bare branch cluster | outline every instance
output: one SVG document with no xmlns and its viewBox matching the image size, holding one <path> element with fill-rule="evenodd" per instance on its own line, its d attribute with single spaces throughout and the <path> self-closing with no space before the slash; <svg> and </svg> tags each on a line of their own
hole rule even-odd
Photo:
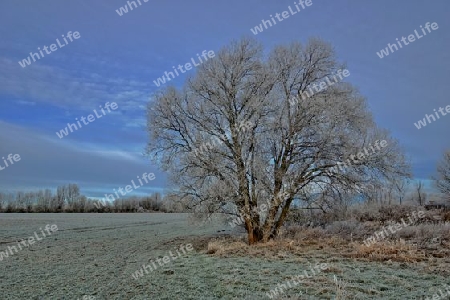
<svg viewBox="0 0 450 300">
<path fill-rule="evenodd" d="M 363 97 L 348 83 L 338 82 L 304 100 L 300 97 L 311 85 L 319 83 L 344 67 L 336 60 L 332 47 L 321 40 L 311 39 L 305 46 L 298 43 L 277 47 L 266 55 L 261 45 L 250 39 L 243 39 L 222 49 L 216 57 L 200 66 L 196 75 L 180 90 L 170 87 L 154 97 L 148 108 L 148 130 L 150 138 L 147 153 L 168 172 L 179 191 L 195 211 L 232 213 L 243 216 L 250 244 L 276 236 L 286 217 L 293 202 L 299 198 L 306 199 L 314 193 L 325 192 L 330 195 L 360 192 L 369 181 L 373 186 L 384 181 L 409 176 L 409 168 L 396 140 L 390 137 L 387 131 L 378 128 L 374 122 Z M 377 141 L 385 141 L 388 146 L 352 163 L 343 170 L 337 168 L 341 162 L 371 146 Z M 194 155 L 195 151 L 211 140 L 220 141 L 200 155 Z M 255 208 L 266 202 L 273 203 L 265 214 L 259 214 Z M 240 130 L 241 124 L 252 124 L 244 130 Z M 289 101 L 294 95 L 299 101 Z M 287 196 L 279 200 L 279 195 Z"/>
</svg>

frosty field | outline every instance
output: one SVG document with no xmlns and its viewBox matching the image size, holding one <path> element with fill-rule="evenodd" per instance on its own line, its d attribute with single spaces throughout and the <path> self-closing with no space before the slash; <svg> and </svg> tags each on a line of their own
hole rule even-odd
<svg viewBox="0 0 450 300">
<path fill-rule="evenodd" d="M 443 283 L 448 283 L 448 277 L 443 273 L 433 271 L 426 262 L 415 264 L 391 262 L 372 262 L 345 257 L 341 254 L 334 254 L 330 249 L 306 245 L 297 252 L 286 249 L 276 250 L 276 255 L 269 255 L 270 245 L 256 247 L 250 256 L 246 255 L 246 249 L 235 248 L 233 253 L 207 252 L 208 241 L 221 239 L 232 232 L 228 226 L 217 222 L 201 226 L 190 223 L 186 214 L 0 214 L 0 251 L 5 251 L 7 247 L 16 245 L 21 239 L 29 237 L 47 224 L 56 224 L 59 230 L 50 236 L 46 237 L 0 261 L 0 299 L 84 299 L 128 299 L 269 299 L 267 292 L 309 268 L 309 264 L 327 263 L 328 269 L 310 278 L 305 278 L 302 284 L 286 289 L 284 294 L 272 299 L 422 299 L 433 294 Z M 143 265 L 159 257 L 165 256 L 168 252 L 188 243 L 194 245 L 194 250 L 183 255 L 136 280 L 131 275 Z"/>
</svg>

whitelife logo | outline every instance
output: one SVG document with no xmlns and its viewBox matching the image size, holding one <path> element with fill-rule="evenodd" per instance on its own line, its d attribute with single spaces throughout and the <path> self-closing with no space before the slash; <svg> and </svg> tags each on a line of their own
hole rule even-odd
<svg viewBox="0 0 450 300">
<path fill-rule="evenodd" d="M 419 39 L 427 35 L 427 34 L 423 27 L 420 25 L 421 30 L 424 35 L 423 36 L 418 33 L 417 30 L 414 30 L 415 35 L 413 34 L 408 35 L 408 39 L 409 43 L 406 41 L 406 37 L 402 36 L 401 40 L 405 46 L 408 45 L 416 40 L 416 36 L 418 40 Z M 379 52 L 375 52 L 380 58 L 381 59 L 390 54 L 389 49 L 392 53 L 399 50 L 396 44 L 392 44 L 388 43 L 387 47 Z M 426 30 L 427 28 L 428 33 L 432 33 L 431 32 L 430 28 L 434 30 L 436 30 L 439 28 L 437 23 L 435 22 L 432 23 L 428 22 L 425 25 Z M 400 48 L 402 48 L 402 44 L 400 42 L 398 38 L 396 38 L 397 43 Z"/>
<path fill-rule="evenodd" d="M 149 274 L 149 270 L 151 272 L 157 269 L 159 269 L 153 260 L 151 260 L 151 265 L 142 265 L 142 268 L 141 268 L 133 273 L 132 276 L 135 280 L 138 280 L 139 278 L 144 276 L 144 270 L 146 274 Z M 174 260 L 181 257 L 182 255 L 178 250 L 177 248 L 176 251 L 178 255 L 174 255 L 171 249 L 169 252 L 170 256 L 167 255 L 162 258 L 157 258 L 156 260 L 161 268 L 165 265 L 169 263 Z M 187 254 L 186 250 L 189 252 L 193 250 L 194 250 L 193 245 L 191 244 L 186 244 L 186 246 L 182 245 L 179 248 L 183 253 L 185 255 Z"/>
<path fill-rule="evenodd" d="M 261 215 L 269 210 L 272 206 L 276 206 L 283 202 L 288 196 L 289 198 L 289 193 L 287 192 L 281 192 L 275 199 L 274 203 L 271 203 L 270 199 L 266 204 L 263 204 L 257 207 L 253 207 L 251 211 L 259 215 Z M 244 223 L 245 221 L 244 215 L 240 212 L 239 216 L 236 216 L 228 223 L 231 228 L 233 228 L 240 225 Z"/>
<path fill-rule="evenodd" d="M 18 246 L 20 250 L 22 250 L 22 246 L 27 247 L 33 245 L 36 241 L 40 241 L 44 238 L 51 235 L 53 233 L 57 231 L 58 231 L 58 226 L 54 224 L 50 226 L 48 223 L 44 228 L 47 233 L 47 236 L 44 232 L 42 228 L 39 228 L 42 234 L 42 238 L 39 238 L 38 233 L 34 231 L 34 236 L 30 236 L 27 240 L 22 240 L 16 245 Z M 3 252 L 0 251 L 0 261 L 4 260 L 3 259 L 8 257 L 14 255 L 13 250 L 17 253 L 18 253 L 16 246 L 8 246 L 8 250 L 7 250 Z M 8 252 L 9 249 L 9 254 Z"/>
<path fill-rule="evenodd" d="M 66 127 L 58 132 L 56 132 L 56 135 L 61 139 L 69 134 L 69 129 L 71 133 L 75 130 L 77 130 L 82 127 L 80 120 L 79 121 L 77 117 L 76 119 L 78 126 L 78 128 L 76 124 L 72 123 L 72 124 L 68 123 Z M 111 109 L 115 111 L 118 107 L 117 103 L 113 102 L 111 104 L 108 102 L 102 107 L 100 104 L 101 111 L 104 115 L 99 115 L 95 109 L 93 111 L 98 119 L 105 115 L 106 115 L 106 113 L 103 108 L 105 108 L 106 108 L 108 112 L 111 112 Z M 97 119 L 91 114 L 86 118 L 83 116 L 80 118 L 84 125 L 88 125 L 88 124 L 93 122 Z M 86 122 L 87 119 L 87 124 Z"/>
<path fill-rule="evenodd" d="M 372 155 L 377 153 L 377 152 L 372 145 L 373 144 L 369 144 L 368 148 L 372 149 L 372 153 L 370 153 L 366 147 L 363 148 L 364 152 L 363 154 L 363 151 L 358 152 L 355 156 L 355 154 L 350 155 L 350 159 L 347 159 L 346 162 L 342 162 L 338 161 L 335 166 L 329 169 L 325 172 L 328 176 L 332 176 L 337 173 L 340 172 L 345 172 L 345 168 L 349 167 L 353 164 L 358 164 L 363 162 L 364 160 Z M 378 151 L 381 151 L 381 148 L 385 148 L 388 144 L 389 143 L 385 140 L 381 140 L 383 141 L 376 140 L 374 144 Z"/>
<path fill-rule="evenodd" d="M 436 118 L 431 114 L 432 115 L 425 114 L 425 118 L 421 120 L 420 120 L 416 123 L 414 123 L 417 129 L 421 129 L 421 128 L 426 126 L 428 120 L 428 124 L 431 124 L 432 121 L 435 122 L 437 117 L 438 120 L 440 117 L 435 108 L 434 111 Z M 442 116 L 446 116 L 449 112 L 450 114 L 450 105 L 447 105 L 445 108 L 446 113 L 445 111 L 444 113 L 444 108 L 440 107 L 438 110 L 441 114 Z"/>
<path fill-rule="evenodd" d="M 156 178 L 154 173 L 145 173 L 142 175 L 142 180 L 139 175 L 137 178 L 141 186 L 137 186 L 134 181 L 135 180 L 131 180 L 131 182 L 133 186 L 129 185 L 125 186 L 124 190 L 120 187 L 117 192 L 116 189 L 113 189 L 115 194 L 118 200 L 120 197 L 118 193 L 119 193 L 123 196 L 133 191 L 133 190 L 143 186 L 144 184 L 142 181 L 143 179 L 144 180 L 146 184 L 155 179 Z M 99 203 L 94 203 L 95 206 L 99 209 L 101 205 L 105 206 L 106 204 L 106 200 L 114 201 L 116 199 L 113 194 L 105 194 L 105 198 L 106 199 L 97 201 Z"/>
<path fill-rule="evenodd" d="M 301 100 L 305 100 L 310 97 L 312 97 L 317 91 L 317 93 L 321 92 L 325 90 L 329 87 L 339 82 L 339 81 L 336 76 L 337 75 L 340 79 L 340 81 L 349 76 L 350 76 L 350 72 L 346 69 L 343 70 L 339 69 L 332 77 L 334 81 L 330 81 L 329 77 L 327 75 L 325 79 L 326 80 L 319 82 L 321 83 L 314 83 L 306 87 L 305 91 L 304 92 L 300 91 L 300 95 L 296 95 L 291 97 L 289 100 L 290 104 L 293 105 L 298 104 Z M 315 91 L 313 89 L 314 87 Z M 309 94 L 308 92 L 309 89 Z"/>
<path fill-rule="evenodd" d="M 176 75 L 176 77 L 173 72 L 168 72 L 166 71 L 163 76 L 153 81 L 158 88 L 161 85 L 166 83 L 166 78 L 168 82 L 174 79 L 180 75 L 177 70 L 178 69 L 181 73 L 185 73 L 190 70 L 192 69 L 192 65 L 195 67 L 199 66 L 204 62 L 208 61 L 208 57 L 211 58 L 215 57 L 215 54 L 213 50 L 208 51 L 204 50 L 201 55 L 204 59 L 204 61 L 203 61 L 198 53 L 197 54 L 198 59 L 200 63 L 196 65 L 196 61 L 192 58 L 191 57 L 192 64 L 189 62 L 185 64 L 184 65 L 185 70 L 183 69 L 183 65 L 178 65 L 177 69 L 175 66 L 172 67 Z M 170 74 L 172 78 L 169 77 Z"/>
<path fill-rule="evenodd" d="M 132 3 L 136 9 L 138 7 L 135 1 L 127 1 L 128 7 L 126 5 L 122 7 L 121 7 L 117 10 L 116 11 L 119 16 L 123 16 L 126 13 L 128 13 L 128 8 L 129 6 L 130 10 L 131 12 L 133 10 Z M 138 0 L 137 1 L 139 4 L 140 7 L 142 5 L 141 0 Z M 146 3 L 150 0 L 142 0 L 142 1 Z"/>
<path fill-rule="evenodd" d="M 0 165 L 0 171 L 1 171 L 14 164 L 14 162 L 18 162 L 22 159 L 21 158 L 19 154 L 9 154 L 6 159 L 3 157 L 2 157 L 5 167 L 2 167 L 1 162 Z M 9 161 L 9 165 L 7 161 L 7 159 Z"/>
<path fill-rule="evenodd" d="M 382 230 L 378 232 L 375 232 L 375 238 L 373 235 L 365 239 L 364 242 L 365 246 L 369 247 L 379 241 L 386 238 L 391 234 L 394 234 L 402 229 L 412 225 L 418 221 L 418 219 L 421 219 L 425 217 L 425 212 L 423 211 L 418 211 L 417 216 L 415 211 L 410 214 L 408 213 L 407 215 L 410 222 L 408 225 L 405 221 L 404 218 L 401 218 L 401 223 L 396 223 L 392 225 L 387 226 L 383 226 Z M 390 234 L 386 229 L 386 228 L 390 230 Z M 411 216 L 412 214 L 412 218 L 411 220 Z"/>
<path fill-rule="evenodd" d="M 301 10 L 299 6 L 299 4 L 302 8 L 302 10 L 305 10 L 307 6 L 308 7 L 312 5 L 312 0 L 308 0 L 304 1 L 303 0 L 299 0 L 297 4 L 295 1 L 294 4 L 297 10 L 296 12 L 290 7 L 292 6 L 288 6 L 289 11 L 284 11 L 280 14 L 281 13 L 276 13 L 275 16 L 279 22 L 280 22 L 300 12 Z M 268 20 L 263 19 L 261 24 L 250 29 L 253 34 L 256 35 L 263 32 L 265 27 L 265 29 L 267 29 L 272 26 L 277 24 L 275 19 L 271 14 L 270 17 L 272 21 Z"/>
<path fill-rule="evenodd" d="M 56 51 L 59 49 L 64 47 L 69 44 L 69 43 L 64 35 L 62 35 L 65 44 L 61 44 L 61 43 L 58 38 L 56 40 L 59 47 L 58 49 L 56 44 L 51 44 L 50 47 L 45 46 L 44 46 L 42 50 L 38 47 L 39 53 L 34 53 L 30 52 L 30 56 L 23 60 L 18 62 L 21 67 L 24 68 L 32 63 L 31 58 L 35 63 L 37 56 L 37 59 L 41 59 L 44 55 L 43 51 L 44 50 L 46 54 L 51 54 L 51 53 Z M 79 32 L 77 31 L 73 32 L 73 35 L 71 30 L 67 33 L 67 37 L 72 43 L 74 38 L 75 39 L 79 39 L 81 37 Z M 48 51 L 49 47 L 51 51 L 51 52 Z M 38 54 L 40 53 L 41 55 Z"/>
<path fill-rule="evenodd" d="M 445 288 L 447 295 L 443 292 L 442 293 L 442 289 L 438 289 L 437 292 L 439 292 L 439 294 L 437 293 L 433 294 L 433 296 L 428 296 L 423 300 L 438 300 L 445 299 L 448 297 L 450 297 L 450 286 L 446 284 L 444 284 L 443 283 L 442 288 Z M 439 295 L 440 293 L 440 297 Z"/>
<path fill-rule="evenodd" d="M 270 290 L 270 292 L 266 292 L 266 295 L 271 299 L 278 299 L 278 295 L 283 293 L 289 288 L 295 287 L 296 286 L 302 283 L 305 278 L 310 278 L 313 276 L 319 275 L 322 271 L 324 271 L 329 268 L 327 263 L 323 263 L 319 265 L 319 263 L 316 263 L 316 265 L 313 270 L 311 263 L 310 268 L 312 275 L 308 275 L 308 271 L 304 269 L 304 275 L 297 275 L 292 277 L 291 280 L 287 280 L 285 283 L 287 284 L 282 284 L 278 283 L 276 288 Z"/>
</svg>

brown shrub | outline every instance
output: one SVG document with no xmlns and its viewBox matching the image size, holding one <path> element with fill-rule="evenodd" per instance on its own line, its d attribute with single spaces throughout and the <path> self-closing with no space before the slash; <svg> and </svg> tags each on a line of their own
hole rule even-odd
<svg viewBox="0 0 450 300">
<path fill-rule="evenodd" d="M 347 255 L 345 255 L 354 258 L 365 258 L 376 261 L 389 261 L 387 260 L 402 262 L 416 262 L 426 260 L 426 255 L 415 246 L 408 244 L 402 239 L 395 241 L 381 241 L 368 247 L 362 244 L 358 243 L 351 243 L 352 247 L 353 245 L 354 252 Z"/>
<path fill-rule="evenodd" d="M 383 224 L 389 221 L 399 222 L 409 214 L 410 214 L 424 209 L 418 206 L 408 205 L 389 205 L 391 206 L 368 204 L 362 204 L 356 206 L 351 209 L 351 216 L 352 218 L 361 222 L 378 222 Z"/>
<path fill-rule="evenodd" d="M 450 222 L 450 211 L 444 211 L 442 214 L 442 221 L 446 222 Z"/>
<path fill-rule="evenodd" d="M 244 243 L 243 241 L 226 239 L 226 240 L 222 239 L 214 240 L 209 242 L 207 248 L 207 253 L 210 254 L 222 255 L 225 254 L 235 254 L 241 252 L 246 252 L 248 247 L 249 247 L 248 244 Z"/>
</svg>

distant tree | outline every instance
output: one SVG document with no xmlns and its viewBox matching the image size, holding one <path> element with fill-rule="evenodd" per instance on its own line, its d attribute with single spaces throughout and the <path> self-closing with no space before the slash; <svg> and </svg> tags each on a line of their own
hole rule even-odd
<svg viewBox="0 0 450 300">
<path fill-rule="evenodd" d="M 44 212 L 50 212 L 51 206 L 51 202 L 53 197 L 52 192 L 50 189 L 45 189 L 44 192 L 42 204 L 44 209 Z"/>
<path fill-rule="evenodd" d="M 119 199 L 115 199 L 113 203 L 113 208 L 115 212 L 121 212 L 123 204 L 123 200 Z"/>
<path fill-rule="evenodd" d="M 77 210 L 76 211 L 81 213 L 86 212 L 87 205 L 88 201 L 87 197 L 83 195 L 82 195 L 78 197 L 77 208 Z"/>
<path fill-rule="evenodd" d="M 437 187 L 447 200 L 450 201 L 450 150 L 449 150 L 444 153 L 442 160 L 438 163 L 437 170 L 437 177 L 434 178 Z"/>
<path fill-rule="evenodd" d="M 51 198 L 50 205 L 50 211 L 53 212 L 58 212 L 58 208 L 60 204 L 58 198 L 58 196 L 57 195 L 53 195 Z"/>
<path fill-rule="evenodd" d="M 6 201 L 6 196 L 5 194 L 0 192 L 0 212 L 3 211 Z"/>
<path fill-rule="evenodd" d="M 57 189 L 56 200 L 57 200 L 55 209 L 60 212 L 64 210 L 65 205 L 67 197 L 67 188 L 64 184 L 63 186 L 58 186 Z"/>
<path fill-rule="evenodd" d="M 409 180 L 401 179 L 399 180 L 395 180 L 393 184 L 394 184 L 395 189 L 396 193 L 398 196 L 399 200 L 399 204 L 402 205 L 402 201 L 404 198 L 406 194 L 409 183 Z"/>
<path fill-rule="evenodd" d="M 36 194 L 33 192 L 28 192 L 24 194 L 23 202 L 25 207 L 26 212 L 31 212 L 33 211 L 33 207 L 36 202 Z"/>
<path fill-rule="evenodd" d="M 79 204 L 80 190 L 77 184 L 69 184 L 66 188 L 65 186 L 66 196 L 67 206 L 70 211 L 76 212 L 80 208 Z"/>
<path fill-rule="evenodd" d="M 44 191 L 42 190 L 38 190 L 40 191 L 36 192 L 36 201 L 34 209 L 35 212 L 45 212 L 45 208 Z"/>
<path fill-rule="evenodd" d="M 11 197 L 9 197 L 5 211 L 8 212 L 21 212 L 21 211 L 17 206 L 17 202 L 15 198 L 11 194 Z M 23 213 L 23 210 L 22 211 Z"/>
<path fill-rule="evenodd" d="M 15 200 L 16 204 L 15 206 L 19 213 L 20 212 L 24 212 L 26 211 L 25 206 L 26 208 L 25 201 L 25 193 L 21 191 L 17 191 L 19 192 L 16 192 Z"/>
<path fill-rule="evenodd" d="M 417 194 L 417 201 L 420 206 L 422 206 L 425 204 L 426 198 L 426 193 L 423 192 L 423 182 L 421 181 L 417 181 L 415 185 L 415 189 Z"/>
</svg>

